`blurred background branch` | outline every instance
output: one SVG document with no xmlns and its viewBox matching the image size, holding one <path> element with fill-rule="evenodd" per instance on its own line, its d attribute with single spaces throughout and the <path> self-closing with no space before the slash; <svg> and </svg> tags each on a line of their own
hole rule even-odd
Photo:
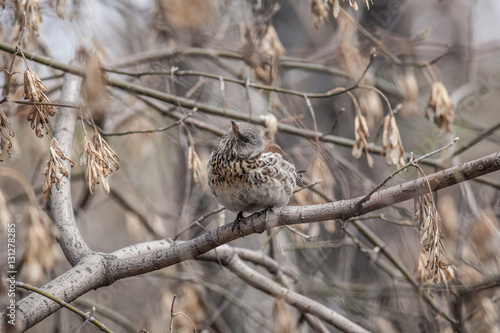
<svg viewBox="0 0 500 333">
<path fill-rule="evenodd" d="M 0 1 L 0 87 L 0 179 L 0 239 L 7 239 L 7 226 L 15 224 L 17 279 L 50 292 L 63 301 L 78 300 L 84 293 L 88 311 L 95 305 L 97 318 L 111 330 L 162 331 L 168 324 L 175 294 L 175 311 L 185 313 L 200 332 L 322 332 L 347 329 L 341 322 L 371 331 L 392 332 L 491 332 L 499 329 L 500 173 L 496 172 L 500 143 L 497 106 L 500 101 L 500 74 L 499 3 L 493 0 L 475 1 L 302 0 L 298 1 L 257 0 L 53 1 L 5 1 Z M 219 207 L 207 186 L 205 164 L 218 139 L 229 129 L 231 119 L 251 123 L 282 147 L 299 170 L 305 187 L 296 190 L 288 207 L 270 212 L 268 222 L 255 216 L 245 219 L 243 239 L 223 225 L 235 220 L 234 214 Z M 20 327 L 38 331 L 77 331 L 89 325 L 43 296 L 16 291 Z M 190 332 L 194 329 L 186 318 L 175 319 L 173 331 Z M 317 303 L 337 315 L 312 313 L 300 307 Z M 0 246 L 0 279 L 6 278 L 7 249 Z M 304 298 L 297 306 L 276 295 L 286 291 Z M 8 303 L 4 284 L 0 284 L 0 306 Z M 237 267 L 243 267 L 248 274 L 235 278 Z M 231 268 L 229 255 L 237 258 L 239 266 Z M 106 308 L 115 313 L 109 317 L 98 317 Z M 206 250 L 203 260 L 190 260 Z M 416 164 L 417 158 L 436 153 Z M 459 136 L 458 144 L 446 146 Z"/>
</svg>

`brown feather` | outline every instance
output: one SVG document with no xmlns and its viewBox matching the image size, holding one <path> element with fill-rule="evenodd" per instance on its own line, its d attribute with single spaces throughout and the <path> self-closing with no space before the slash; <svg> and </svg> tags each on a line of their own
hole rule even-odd
<svg viewBox="0 0 500 333">
<path fill-rule="evenodd" d="M 274 153 L 278 153 L 282 155 L 289 163 L 290 161 L 287 155 L 285 154 L 279 145 L 274 142 L 270 140 L 266 140 L 265 143 L 265 145 L 263 151 L 260 153 L 269 153 L 267 152 Z"/>
<path fill-rule="evenodd" d="M 262 152 L 260 153 L 265 153 L 269 152 L 274 153 L 278 153 L 282 155 L 285 160 L 291 163 L 292 163 L 288 156 L 281 148 L 278 144 L 273 141 L 266 139 L 264 148 Z M 295 180 L 297 185 L 303 187 L 302 176 L 298 175 Z"/>
</svg>

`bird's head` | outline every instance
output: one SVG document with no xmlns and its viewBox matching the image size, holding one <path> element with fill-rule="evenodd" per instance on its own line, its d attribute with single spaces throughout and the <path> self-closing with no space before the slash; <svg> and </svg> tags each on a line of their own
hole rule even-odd
<svg viewBox="0 0 500 333">
<path fill-rule="evenodd" d="M 256 156 L 262 152 L 265 146 L 265 142 L 262 136 L 255 127 L 246 123 L 237 123 L 231 120 L 232 127 L 229 131 L 229 134 L 232 140 L 233 148 L 238 156 L 242 158 L 251 158 Z"/>
</svg>

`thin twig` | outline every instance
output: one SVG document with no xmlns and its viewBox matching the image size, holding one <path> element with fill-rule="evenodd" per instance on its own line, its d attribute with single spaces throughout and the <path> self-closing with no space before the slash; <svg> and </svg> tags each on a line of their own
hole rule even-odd
<svg viewBox="0 0 500 333">
<path fill-rule="evenodd" d="M 476 137 L 463 145 L 453 152 L 452 156 L 457 156 L 488 137 L 493 134 L 500 128 L 500 123 L 497 123 L 497 124 L 487 129 Z"/>
<path fill-rule="evenodd" d="M 24 20 L 24 24 L 19 37 L 18 42 L 14 48 L 14 50 L 10 65 L 9 66 L 9 70 L 7 71 L 8 75 L 7 76 L 7 81 L 5 85 L 5 95 L 0 102 L 0 104 L 8 100 L 8 95 L 9 97 L 10 91 L 11 79 L 14 73 L 12 72 L 14 64 L 16 57 L 20 51 L 21 49 L 21 45 L 24 34 L 26 28 L 27 22 L 26 14 L 24 13 L 23 12 Z"/>
<path fill-rule="evenodd" d="M 174 294 L 171 306 L 171 310 L 170 313 L 171 317 L 170 322 L 170 331 L 168 332 L 172 333 L 173 331 L 173 326 L 174 312 L 174 308 L 175 300 L 177 296 L 177 294 Z"/>
<path fill-rule="evenodd" d="M 80 109 L 81 107 L 76 105 L 72 105 L 60 103 L 45 102 L 41 102 L 22 100 L 9 100 L 9 102 L 17 104 L 38 106 L 36 105 L 46 106 L 63 107 L 67 108 Z"/>
<path fill-rule="evenodd" d="M 455 323 L 455 319 L 451 318 L 449 314 L 442 310 L 440 306 L 436 304 L 433 298 L 427 293 L 421 290 L 420 289 L 419 285 L 408 271 L 402 264 L 387 248 L 382 240 L 364 225 L 358 221 L 354 220 L 352 223 L 371 243 L 379 247 L 380 251 L 404 276 L 409 283 L 413 286 L 415 290 L 419 295 L 423 296 L 426 302 L 435 312 L 439 314 L 453 325 Z"/>
<path fill-rule="evenodd" d="M 369 62 L 365 68 L 363 72 L 360 77 L 359 77 L 355 83 L 355 85 L 359 85 L 365 76 L 372 65 L 375 58 L 377 56 L 375 47 L 374 49 L 373 47 L 371 51 L 370 50 L 370 55 Z"/>
<path fill-rule="evenodd" d="M 387 218 L 384 214 L 380 214 L 378 215 L 367 215 L 362 217 L 358 217 L 355 219 L 360 221 L 364 220 L 367 220 L 378 219 L 389 223 L 392 224 L 405 227 L 415 227 L 415 225 L 410 222 L 401 222 L 397 221 L 393 218 L 394 219 Z"/>
<path fill-rule="evenodd" d="M 23 282 L 16 281 L 16 287 L 31 291 L 41 295 L 51 300 L 75 313 L 81 317 L 85 320 L 89 320 L 93 324 L 102 331 L 111 333 L 113 332 L 109 329 L 102 323 L 90 315 L 90 319 L 88 314 L 82 311 L 61 299 L 58 298 L 46 291 Z"/>
<path fill-rule="evenodd" d="M 252 102 L 250 96 L 249 86 L 250 82 L 248 78 L 245 81 L 244 88 L 245 86 L 245 94 L 247 101 L 247 102 L 249 106 L 249 117 L 251 120 L 253 113 L 253 107 Z"/>
<path fill-rule="evenodd" d="M 295 228 L 294 228 L 290 226 L 285 226 L 286 229 L 299 236 L 310 241 L 312 241 L 316 240 L 317 237 L 314 235 L 308 235 L 301 232 Z"/>
<path fill-rule="evenodd" d="M 88 299 L 81 297 L 72 302 L 72 303 L 81 307 L 88 308 L 95 308 L 95 312 L 99 313 L 100 317 L 109 319 L 115 323 L 120 326 L 121 332 L 134 333 L 138 333 L 132 322 L 132 319 L 126 317 L 122 314 L 118 312 L 119 310 L 100 304 L 95 303 L 95 300 Z M 109 305 L 112 306 L 112 304 Z"/>
<path fill-rule="evenodd" d="M 95 314 L 95 307 L 92 307 L 91 311 L 86 313 L 87 316 L 86 317 L 84 321 L 81 326 L 80 326 L 76 332 L 76 333 L 80 333 L 85 326 L 90 322 L 90 318 L 92 318 Z"/>
<path fill-rule="evenodd" d="M 199 226 L 201 228 L 205 231 L 207 231 L 207 229 L 203 226 L 201 224 L 202 221 L 211 216 L 217 214 L 225 209 L 224 207 L 220 207 L 200 217 L 196 220 L 191 223 L 186 227 L 174 236 L 173 239 L 174 241 L 178 239 L 181 235 L 195 226 Z"/>
<path fill-rule="evenodd" d="M 113 189 L 111 189 L 110 192 L 111 197 L 116 200 L 116 202 L 126 210 L 134 213 L 137 217 L 139 221 L 150 235 L 158 239 L 164 237 L 165 235 L 158 234 L 157 230 L 148 222 L 148 218 L 142 213 L 137 210 L 133 205 L 126 200 L 120 192 Z"/>
<path fill-rule="evenodd" d="M 317 126 L 316 116 L 313 108 L 309 98 L 308 98 L 307 94 L 304 94 L 303 96 L 309 111 L 310 112 L 313 124 L 313 128 L 315 133 L 318 133 Z M 319 147 L 319 139 L 317 135 L 315 138 L 315 146 L 317 150 Z"/>
<path fill-rule="evenodd" d="M 190 108 L 197 107 L 201 112 L 228 117 L 238 120 L 248 121 L 255 124 L 264 124 L 263 120 L 256 117 L 251 119 L 237 111 L 222 108 L 207 104 L 197 102 L 194 100 L 172 95 L 149 88 L 131 83 L 111 78 L 106 82 L 111 86 L 134 93 L 146 96 L 166 102 L 179 105 Z M 334 143 L 342 146 L 351 147 L 354 145 L 354 140 L 313 131 L 306 129 L 298 128 L 284 124 L 279 124 L 279 130 L 291 134 L 298 135 L 305 138 L 310 138 L 314 139 L 318 137 L 320 141 Z M 59 62 L 50 58 L 26 52 L 23 53 L 32 60 L 52 67 L 64 71 L 84 77 L 85 75 L 84 71 L 79 68 Z M 338 95 L 357 88 L 357 86 L 353 86 L 346 88 L 336 88 L 331 90 L 324 94 L 319 94 L 322 97 L 330 97 Z M 5 51 L 14 53 L 14 49 L 11 45 L 0 42 L 0 49 Z M 372 145 L 367 149 L 372 153 L 381 153 L 382 147 Z M 424 163 L 431 165 L 436 166 L 437 162 L 428 160 Z M 308 98 L 313 98 L 319 95 L 307 93 Z M 201 123 L 197 121 L 196 126 L 200 127 Z M 303 91 L 297 95 L 304 96 Z M 195 124 L 194 119 L 190 124 Z M 409 156 L 409 154 L 404 155 Z"/>
<path fill-rule="evenodd" d="M 459 137 L 455 137 L 449 144 L 434 151 L 426 154 L 412 161 L 414 162 L 410 164 L 418 163 L 423 160 L 426 159 L 431 156 L 441 152 L 442 151 L 449 148 L 455 144 L 459 139 Z"/>
<path fill-rule="evenodd" d="M 360 199 L 359 205 L 361 205 L 365 202 L 370 199 L 371 196 L 381 188 L 384 187 L 386 183 L 390 180 L 396 175 L 407 168 L 428 158 L 433 155 L 437 154 L 443 150 L 447 149 L 454 145 L 459 139 L 457 136 L 454 140 L 447 145 L 436 150 L 426 154 L 416 159 L 412 159 L 403 166 L 393 172 L 385 179 L 371 191 L 361 200 Z"/>
<path fill-rule="evenodd" d="M 173 331 L 173 320 L 175 316 L 180 315 L 181 315 L 187 318 L 191 324 L 195 333 L 197 333 L 196 327 L 195 326 L 193 322 L 190 318 L 190 317 L 185 314 L 186 313 L 178 312 L 174 312 L 174 306 L 175 300 L 177 296 L 175 293 L 172 301 L 171 310 L 170 330 L 170 333 L 174 332 Z"/>
<path fill-rule="evenodd" d="M 133 130 L 121 132 L 107 132 L 105 131 L 101 128 L 96 126 L 99 132 L 102 136 L 122 136 L 134 134 L 148 134 L 152 133 L 163 132 L 178 126 L 184 122 L 186 120 L 194 115 L 198 110 L 195 106 L 192 111 L 187 115 L 174 123 L 167 126 L 154 129 L 142 130 Z"/>
<path fill-rule="evenodd" d="M 402 61 L 392 54 L 389 50 L 381 41 L 376 38 L 362 26 L 342 8 L 341 9 L 342 13 L 356 28 L 361 34 L 372 42 L 379 49 L 393 62 L 397 65 L 400 66 L 425 67 L 434 64 L 447 55 L 448 55 L 451 50 L 451 45 L 440 55 L 431 60 L 416 62 L 408 62 Z"/>
<path fill-rule="evenodd" d="M 306 189 L 312 188 L 317 185 L 321 183 L 322 181 L 320 180 L 309 184 L 305 184 L 302 186 L 301 186 L 293 192 L 294 194 L 303 190 Z M 306 181 L 302 180 L 303 183 Z"/>
</svg>

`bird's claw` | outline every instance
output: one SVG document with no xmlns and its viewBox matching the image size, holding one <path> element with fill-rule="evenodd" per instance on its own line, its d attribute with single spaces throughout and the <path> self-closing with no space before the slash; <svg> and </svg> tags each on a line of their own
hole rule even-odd
<svg viewBox="0 0 500 333">
<path fill-rule="evenodd" d="M 241 237 L 244 237 L 241 229 L 240 222 L 243 221 L 244 221 L 243 213 L 241 212 L 240 211 L 237 215 L 237 216 L 232 225 L 232 229 L 231 229 L 233 232 L 236 227 L 238 231 Z M 259 217 L 264 214 L 265 214 L 265 221 L 267 221 L 269 212 L 272 211 L 273 211 L 274 206 L 269 206 L 263 210 L 257 213 L 257 214 Z"/>
<path fill-rule="evenodd" d="M 265 221 L 269 220 L 268 219 L 268 215 L 270 211 L 273 211 L 274 207 L 272 206 L 270 206 L 268 207 L 263 210 L 259 212 L 258 213 L 259 218 L 262 214 L 265 214 Z"/>
<path fill-rule="evenodd" d="M 232 229 L 231 229 L 233 232 L 236 227 L 238 231 L 241 237 L 244 237 L 240 226 L 240 222 L 245 219 L 244 218 L 242 212 L 239 212 L 235 220 L 232 225 Z"/>
</svg>

